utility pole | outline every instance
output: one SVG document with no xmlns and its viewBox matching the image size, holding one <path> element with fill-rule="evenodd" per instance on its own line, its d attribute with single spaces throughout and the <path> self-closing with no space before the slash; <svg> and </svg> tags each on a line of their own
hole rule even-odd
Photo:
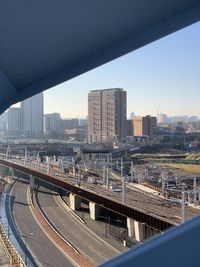
<svg viewBox="0 0 200 267">
<path fill-rule="evenodd" d="M 26 166 L 26 163 L 28 158 L 27 153 L 27 149 L 25 145 L 25 149 L 24 162 L 24 166 Z"/>
<path fill-rule="evenodd" d="M 103 185 L 107 184 L 106 183 L 106 179 L 105 176 L 106 168 L 105 161 L 103 159 Z"/>
<path fill-rule="evenodd" d="M 8 145 L 6 155 L 6 160 L 8 160 L 9 159 L 11 155 L 10 150 L 10 145 Z"/>
<path fill-rule="evenodd" d="M 121 158 L 121 172 L 122 186 L 122 202 L 124 205 L 125 199 L 125 179 L 123 175 L 123 158 Z"/>
<path fill-rule="evenodd" d="M 62 156 L 61 155 L 60 164 L 60 169 L 63 174 L 64 172 L 64 168 Z"/>
<path fill-rule="evenodd" d="M 50 157 L 48 157 L 50 156 L 46 157 L 47 161 L 47 174 L 51 173 L 50 172 Z"/>
<path fill-rule="evenodd" d="M 121 158 L 121 179 L 123 176 L 123 158 Z"/>
<path fill-rule="evenodd" d="M 189 205 L 191 202 L 190 190 L 188 189 L 187 194 L 187 198 Z"/>
<path fill-rule="evenodd" d="M 40 163 L 40 159 L 39 152 L 38 152 L 36 160 L 36 164 L 35 169 L 38 170 L 39 168 Z"/>
<path fill-rule="evenodd" d="M 108 190 L 109 180 L 109 169 L 107 164 L 106 175 L 106 187 Z"/>
<path fill-rule="evenodd" d="M 107 161 L 106 174 L 106 187 L 108 190 L 109 182 L 109 154 L 107 154 Z"/>
<path fill-rule="evenodd" d="M 164 171 L 162 171 L 162 176 L 161 174 L 162 182 L 162 196 L 164 196 L 165 190 L 165 178 L 166 180 Z"/>
<path fill-rule="evenodd" d="M 81 183 L 80 170 L 79 166 L 78 165 L 78 169 L 77 182 L 77 183 L 80 188 Z"/>
<path fill-rule="evenodd" d="M 125 201 L 125 179 L 126 178 L 122 177 L 122 202 L 124 205 Z"/>
<path fill-rule="evenodd" d="M 75 167 L 74 157 L 72 161 L 73 163 L 73 176 L 75 179 L 76 174 Z"/>
<path fill-rule="evenodd" d="M 175 175 L 176 187 L 178 186 L 178 173 L 176 171 Z"/>
<path fill-rule="evenodd" d="M 194 198 L 194 204 L 196 208 L 197 205 L 197 181 L 196 177 L 194 177 L 193 184 Z"/>
<path fill-rule="evenodd" d="M 133 182 L 133 161 L 131 161 L 131 182 Z"/>
<path fill-rule="evenodd" d="M 186 220 L 185 205 L 185 191 L 182 191 L 182 197 L 181 208 L 181 212 L 182 222 L 183 224 Z"/>
</svg>

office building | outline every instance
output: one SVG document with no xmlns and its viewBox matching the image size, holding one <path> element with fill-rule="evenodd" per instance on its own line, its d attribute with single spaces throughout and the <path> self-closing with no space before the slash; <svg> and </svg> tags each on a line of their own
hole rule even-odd
<svg viewBox="0 0 200 267">
<path fill-rule="evenodd" d="M 126 92 L 119 88 L 115 88 L 111 89 L 98 90 L 90 91 L 88 95 L 88 143 L 97 142 L 105 142 L 109 141 L 112 142 L 116 140 L 123 140 L 126 135 L 126 125 L 127 111 L 126 96 Z"/>
<path fill-rule="evenodd" d="M 68 130 L 77 129 L 79 126 L 79 120 L 76 118 L 72 119 L 62 119 L 58 120 L 57 124 L 58 130 L 59 135 L 64 135 L 66 134 L 66 130 Z"/>
<path fill-rule="evenodd" d="M 144 117 L 140 116 L 135 116 L 133 119 L 134 136 L 151 136 L 155 134 L 156 133 L 157 121 L 156 117 L 152 117 L 149 115 L 148 115 Z"/>
<path fill-rule="evenodd" d="M 167 124 L 167 115 L 162 113 L 158 114 L 157 115 L 157 120 L 158 124 L 164 125 Z"/>
<path fill-rule="evenodd" d="M 3 132 L 6 130 L 7 116 L 7 112 L 5 112 L 1 115 L 0 116 L 0 131 Z"/>
<path fill-rule="evenodd" d="M 21 102 L 21 127 L 22 125 L 21 131 L 23 136 L 28 137 L 41 137 L 43 134 L 43 92 Z"/>
<path fill-rule="evenodd" d="M 133 128 L 133 120 L 132 119 L 128 119 L 127 121 L 126 119 L 126 136 L 133 136 L 134 135 Z"/>
<path fill-rule="evenodd" d="M 11 107 L 7 112 L 7 135 L 12 136 L 19 136 L 21 132 L 21 112 L 20 108 L 16 107 Z"/>
<path fill-rule="evenodd" d="M 88 124 L 88 119 L 86 118 L 84 119 L 79 119 L 79 127 L 81 127 L 82 128 L 87 126 Z"/>
<path fill-rule="evenodd" d="M 61 120 L 60 113 L 52 113 L 50 114 L 45 114 L 44 117 L 44 131 L 45 135 L 54 136 L 57 134 L 58 128 L 58 121 Z"/>
<path fill-rule="evenodd" d="M 148 116 L 142 117 L 142 122 L 143 136 L 151 136 L 155 134 L 156 134 L 157 120 L 157 118 L 155 117 L 151 117 L 150 115 L 146 115 Z"/>
<path fill-rule="evenodd" d="M 140 116 L 134 116 L 133 121 L 133 126 L 134 136 L 143 136 L 142 123 L 142 117 Z"/>
<path fill-rule="evenodd" d="M 132 111 L 130 114 L 130 118 L 132 121 L 135 115 L 134 111 L 133 113 Z"/>
</svg>

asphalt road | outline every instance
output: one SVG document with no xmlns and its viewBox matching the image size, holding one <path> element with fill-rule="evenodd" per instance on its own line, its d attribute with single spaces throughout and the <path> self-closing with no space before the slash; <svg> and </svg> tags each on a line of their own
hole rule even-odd
<svg viewBox="0 0 200 267">
<path fill-rule="evenodd" d="M 23 240 L 26 239 L 27 247 L 30 249 L 33 256 L 37 260 L 38 266 L 47 267 L 64 267 L 73 266 L 72 264 L 65 256 L 51 241 L 45 234 L 35 220 L 30 210 L 29 206 L 27 202 L 27 191 L 28 183 L 24 180 L 20 180 L 15 183 L 11 192 L 11 197 L 14 200 L 13 205 L 13 216 L 16 224 L 21 236 L 27 236 L 22 238 Z"/>
<path fill-rule="evenodd" d="M 55 200 L 55 194 L 51 190 L 44 187 L 40 186 L 38 192 L 38 200 L 42 210 L 48 218 L 63 236 L 73 244 L 77 249 L 85 254 L 97 264 L 99 264 L 111 258 L 120 253 L 114 248 L 105 242 L 89 230 L 79 221 L 73 217 L 70 213 L 60 206 L 59 206 Z"/>
</svg>

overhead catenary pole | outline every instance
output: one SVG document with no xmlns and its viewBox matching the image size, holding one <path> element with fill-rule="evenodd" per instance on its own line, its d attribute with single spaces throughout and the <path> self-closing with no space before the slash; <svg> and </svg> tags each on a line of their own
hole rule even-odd
<svg viewBox="0 0 200 267">
<path fill-rule="evenodd" d="M 79 187 L 81 186 L 81 182 L 80 169 L 80 168 L 78 164 L 78 172 L 77 179 L 77 183 Z"/>
<path fill-rule="evenodd" d="M 109 182 L 109 169 L 107 165 L 106 172 L 106 187 L 108 190 Z"/>
<path fill-rule="evenodd" d="M 194 204 L 196 208 L 197 205 L 197 180 L 195 176 L 193 180 L 193 184 L 194 198 Z"/>
<path fill-rule="evenodd" d="M 162 171 L 161 180 L 162 178 L 162 196 L 164 196 L 165 190 L 165 178 L 166 180 L 164 171 Z"/>
<path fill-rule="evenodd" d="M 181 193 L 182 197 L 181 206 L 181 214 L 182 222 L 183 224 L 186 220 L 185 204 L 185 191 L 182 191 L 182 195 Z"/>
<path fill-rule="evenodd" d="M 124 205 L 125 201 L 125 179 L 123 175 L 123 158 L 121 158 L 121 172 L 122 186 L 122 202 Z"/>
<path fill-rule="evenodd" d="M 10 150 L 10 145 L 8 145 L 6 155 L 6 160 L 8 160 L 9 159 L 11 155 Z"/>
<path fill-rule="evenodd" d="M 39 153 L 37 155 L 35 169 L 38 170 L 39 168 L 40 162 L 40 158 Z"/>
<path fill-rule="evenodd" d="M 131 161 L 131 182 L 133 182 L 133 161 Z"/>
<path fill-rule="evenodd" d="M 175 175 L 176 187 L 178 186 L 178 173 L 176 171 Z"/>
<path fill-rule="evenodd" d="M 63 174 L 64 172 L 64 168 L 63 159 L 61 155 L 60 164 L 60 169 Z"/>
<path fill-rule="evenodd" d="M 121 179 L 123 176 L 123 158 L 121 158 Z"/>
<path fill-rule="evenodd" d="M 47 174 L 51 173 L 50 172 L 50 157 L 48 155 L 47 160 Z"/>
<path fill-rule="evenodd" d="M 122 181 L 122 202 L 124 205 L 125 201 L 125 179 L 123 176 Z"/>
<path fill-rule="evenodd" d="M 74 158 L 72 158 L 73 168 L 72 166 L 73 170 L 73 177 L 75 178 L 76 175 L 75 164 Z"/>
<path fill-rule="evenodd" d="M 109 182 L 109 165 L 110 163 L 109 154 L 107 154 L 107 160 L 106 173 L 106 187 L 108 190 Z"/>
<path fill-rule="evenodd" d="M 106 177 L 105 179 L 106 171 L 106 165 L 104 160 L 103 163 L 103 185 L 107 184 L 106 183 Z"/>
<path fill-rule="evenodd" d="M 25 145 L 25 149 L 24 162 L 24 166 L 26 166 L 27 158 L 28 160 L 27 149 Z"/>
</svg>

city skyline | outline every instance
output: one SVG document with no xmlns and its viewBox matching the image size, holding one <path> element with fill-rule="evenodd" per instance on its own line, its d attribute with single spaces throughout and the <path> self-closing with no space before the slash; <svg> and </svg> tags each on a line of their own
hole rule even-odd
<svg viewBox="0 0 200 267">
<path fill-rule="evenodd" d="M 127 113 L 133 112 L 138 115 L 143 115 L 150 114 L 154 116 L 158 113 L 164 113 L 169 116 L 182 115 L 195 115 L 200 117 L 200 111 L 198 101 L 200 94 L 199 88 L 200 80 L 199 72 L 200 68 L 200 55 L 198 51 L 200 44 L 200 22 L 150 44 L 116 60 L 97 68 L 49 90 L 45 91 L 45 113 L 58 112 L 64 117 L 68 118 L 77 117 L 87 117 L 87 95 L 90 90 L 119 87 L 127 91 Z"/>
</svg>

